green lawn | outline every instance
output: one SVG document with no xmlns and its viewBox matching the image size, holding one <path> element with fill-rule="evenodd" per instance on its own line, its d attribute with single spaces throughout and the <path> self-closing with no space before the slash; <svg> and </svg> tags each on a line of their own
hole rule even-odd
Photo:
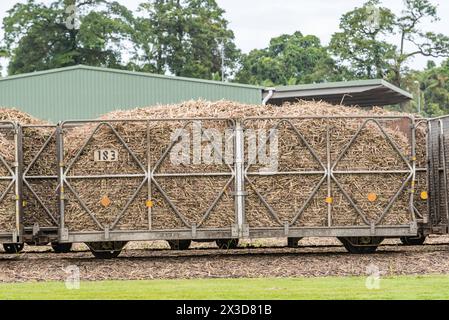
<svg viewBox="0 0 449 320">
<path fill-rule="evenodd" d="M 405 277 L 381 278 L 379 290 L 368 290 L 365 285 L 366 277 L 324 278 L 241 279 L 184 280 L 125 281 L 82 282 L 79 290 L 68 290 L 64 283 L 56 282 L 12 284 L 0 284 L 0 299 L 182 299 L 303 299 L 449 299 L 449 276 L 424 276 L 420 277 Z"/>
</svg>

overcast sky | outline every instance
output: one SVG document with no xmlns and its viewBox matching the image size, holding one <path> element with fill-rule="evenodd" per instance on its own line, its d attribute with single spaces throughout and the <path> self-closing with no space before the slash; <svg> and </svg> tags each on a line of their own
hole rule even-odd
<svg viewBox="0 0 449 320">
<path fill-rule="evenodd" d="M 323 0 L 319 1 L 301 0 L 217 0 L 218 4 L 226 11 L 226 17 L 230 23 L 230 27 L 235 33 L 237 45 L 245 52 L 255 48 L 265 48 L 271 38 L 286 33 L 292 33 L 298 30 L 305 34 L 314 34 L 321 38 L 324 44 L 328 43 L 333 33 L 337 31 L 341 15 L 357 6 L 361 6 L 366 0 Z M 449 0 L 432 0 L 433 3 L 438 4 L 441 21 L 434 23 L 427 22 L 424 27 L 431 31 L 449 34 Z M 7 11 L 16 3 L 27 1 L 0 0 L 0 20 L 4 17 Z M 402 7 L 403 0 L 384 0 L 384 4 L 399 14 Z M 117 0 L 131 9 L 135 9 L 144 0 Z M 415 69 L 423 68 L 428 58 L 417 58 L 411 66 Z M 46 4 L 52 0 L 41 0 Z"/>
</svg>

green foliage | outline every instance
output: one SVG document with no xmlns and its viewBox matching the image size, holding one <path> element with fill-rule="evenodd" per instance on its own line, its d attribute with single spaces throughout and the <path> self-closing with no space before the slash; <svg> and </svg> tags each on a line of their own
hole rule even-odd
<svg viewBox="0 0 449 320">
<path fill-rule="evenodd" d="M 449 112 L 448 101 L 448 63 L 438 66 L 430 63 L 427 69 L 421 72 L 409 70 L 408 64 L 415 56 L 440 57 L 449 57 L 449 36 L 422 30 L 423 21 L 438 21 L 437 8 L 429 0 L 404 0 L 404 10 L 397 16 L 379 0 L 369 0 L 362 6 L 343 15 L 340 24 L 340 31 L 334 34 L 328 48 L 322 45 L 319 38 L 299 32 L 272 38 L 267 48 L 253 50 L 243 56 L 234 43 L 234 33 L 229 28 L 223 11 L 214 0 L 142 0 L 137 14 L 117 2 L 110 0 L 53 0 L 49 5 L 33 0 L 12 6 L 3 21 L 4 37 L 0 46 L 0 59 L 9 59 L 8 71 L 10 75 L 82 64 L 217 80 L 222 78 L 222 43 L 224 52 L 225 77 L 239 82 L 266 86 L 289 85 L 358 79 L 383 78 L 412 91 L 417 91 L 415 81 L 421 82 L 424 111 L 429 115 L 438 115 Z M 409 106 L 400 106 L 410 111 L 416 111 L 416 101 Z M 76 16 L 69 8 L 76 4 Z"/>
<path fill-rule="evenodd" d="M 438 21 L 437 8 L 427 0 L 404 0 L 404 8 L 400 16 L 395 15 L 387 8 L 380 6 L 380 0 L 369 0 L 362 8 L 357 8 L 343 16 L 340 24 L 341 32 L 334 33 L 330 46 L 333 53 L 337 56 L 340 63 L 348 66 L 357 78 L 385 78 L 397 85 L 403 85 L 403 77 L 408 71 L 407 64 L 414 57 L 419 55 L 430 57 L 449 57 L 449 36 L 420 30 L 424 21 Z M 393 36 L 397 41 L 389 41 Z"/>
<path fill-rule="evenodd" d="M 394 14 L 388 9 L 374 7 L 379 4 L 379 0 L 373 0 L 367 2 L 363 7 L 354 9 L 354 10 L 343 15 L 341 19 L 340 27 L 342 31 L 334 34 L 330 44 L 330 48 L 342 64 L 347 63 L 352 71 L 355 78 L 361 79 L 366 78 L 384 78 L 388 73 L 393 62 L 395 47 L 382 39 L 393 31 Z"/>
<path fill-rule="evenodd" d="M 76 2 L 76 12 L 68 10 L 76 1 L 58 0 L 47 6 L 42 3 L 37 3 L 33 0 L 29 0 L 26 4 L 18 3 L 13 7 L 3 21 L 3 28 L 5 32 L 4 45 L 11 59 L 8 67 L 10 75 L 81 64 L 109 67 L 122 67 L 122 45 L 129 37 L 132 27 L 129 20 L 132 16 L 126 8 L 116 2 L 101 0 L 87 0 L 83 2 Z"/>
<path fill-rule="evenodd" d="M 175 75 L 208 79 L 216 79 L 219 73 L 221 76 L 222 64 L 221 44 L 224 43 L 225 60 L 224 65 L 226 70 L 225 77 L 230 76 L 241 53 L 234 44 L 234 33 L 228 29 L 228 23 L 223 16 L 224 12 L 214 0 L 192 0 L 188 1 L 176 0 L 151 0 L 140 5 L 140 11 L 144 16 L 137 19 L 134 40 L 136 51 L 134 58 L 134 64 L 142 70 L 160 73 L 170 73 Z"/>
<path fill-rule="evenodd" d="M 8 54 L 7 50 L 3 49 L 0 46 L 0 61 L 1 63 L 2 59 L 6 58 L 8 55 Z M 0 77 L 2 77 L 2 65 L 0 65 Z"/>
<path fill-rule="evenodd" d="M 337 70 L 334 62 L 326 48 L 322 46 L 320 40 L 316 36 L 310 35 L 305 36 L 300 32 L 296 32 L 291 35 L 283 35 L 279 37 L 271 39 L 270 43 L 268 48 L 252 51 L 248 54 L 243 56 L 240 69 L 235 77 L 238 82 L 268 86 L 279 85 L 292 85 L 306 83 L 322 82 L 332 80 L 343 80 L 345 75 L 344 68 Z"/>
<path fill-rule="evenodd" d="M 449 60 L 448 60 L 438 67 L 433 63 L 429 63 L 427 69 L 423 71 L 416 71 L 408 75 L 405 80 L 407 87 L 410 91 L 415 92 L 416 98 L 414 104 L 416 106 L 418 99 L 418 92 L 420 92 L 420 96 L 423 107 L 424 114 L 428 116 L 441 116 L 449 113 Z M 419 91 L 418 88 L 418 83 L 419 85 Z"/>
</svg>

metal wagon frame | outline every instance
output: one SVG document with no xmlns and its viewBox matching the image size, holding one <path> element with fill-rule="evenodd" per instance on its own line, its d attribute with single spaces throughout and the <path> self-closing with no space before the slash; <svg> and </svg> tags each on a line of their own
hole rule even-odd
<svg viewBox="0 0 449 320">
<path fill-rule="evenodd" d="M 0 230 L 0 242 L 10 244 L 18 244 L 22 242 L 23 231 L 22 216 L 22 202 L 21 198 L 22 190 L 22 181 L 21 177 L 22 169 L 22 163 L 21 159 L 22 155 L 21 132 L 17 124 L 10 121 L 0 121 L 0 130 L 12 131 L 14 138 L 14 163 L 9 164 L 0 153 L 0 164 L 6 168 L 10 175 L 0 177 L 0 180 L 9 181 L 7 188 L 0 196 L 0 205 L 1 205 L 9 193 L 14 189 L 15 199 L 15 227 L 11 230 Z"/>
<path fill-rule="evenodd" d="M 60 205 L 59 243 L 90 242 L 115 242 L 161 240 L 178 240 L 233 239 L 239 237 L 238 225 L 232 225 L 227 228 L 201 228 L 201 224 L 206 220 L 223 195 L 227 187 L 233 183 L 237 184 L 236 174 L 237 168 L 228 164 L 229 172 L 177 173 L 171 174 L 155 173 L 177 141 L 171 141 L 167 148 L 157 162 L 154 167 L 150 167 L 149 154 L 151 139 L 147 128 L 147 166 L 141 163 L 130 147 L 113 127 L 113 123 L 146 123 L 148 129 L 150 123 L 159 122 L 184 122 L 184 128 L 199 121 L 227 122 L 231 127 L 235 125 L 233 120 L 225 118 L 182 118 L 180 119 L 144 119 L 96 120 L 78 120 L 62 122 L 58 125 L 57 134 L 57 142 L 58 158 L 60 166 L 59 177 Z M 73 176 L 67 175 L 95 134 L 101 126 L 108 126 L 117 138 L 141 169 L 142 173 L 136 174 Z M 103 179 L 107 178 L 142 178 L 141 183 L 115 220 L 113 224 L 105 228 L 101 224 L 82 200 L 68 181 L 70 179 Z M 227 183 L 206 211 L 199 225 L 189 224 L 158 183 L 157 178 L 172 177 L 229 177 Z M 117 225 L 139 193 L 146 185 L 151 195 L 151 184 L 154 184 L 165 200 L 184 225 L 184 229 L 151 230 L 151 208 L 148 208 L 148 230 L 116 230 Z M 65 191 L 66 187 L 72 193 L 85 212 L 94 220 L 100 231 L 70 231 L 65 224 Z M 69 163 L 65 163 L 64 154 L 64 129 L 72 128 L 84 124 L 95 124 L 95 129 L 84 140 L 83 145 Z"/>
<path fill-rule="evenodd" d="M 257 173 L 248 172 L 249 164 L 245 169 L 245 184 L 252 188 L 273 217 L 277 220 L 279 227 L 273 228 L 251 228 L 245 223 L 244 234 L 251 238 L 260 238 L 283 237 L 293 238 L 312 237 L 392 237 L 417 236 L 418 229 L 413 202 L 413 192 L 410 193 L 409 208 L 412 219 L 410 224 L 390 226 L 384 226 L 380 224 L 382 220 L 389 211 L 398 197 L 415 178 L 416 165 L 415 160 L 415 118 L 410 116 L 306 116 L 302 117 L 281 117 L 277 118 L 261 117 L 250 117 L 245 119 L 244 123 L 252 121 L 278 121 L 273 128 L 285 123 L 292 127 L 295 133 L 304 144 L 313 157 L 319 162 L 323 170 L 315 171 Z M 300 177 L 306 175 L 322 175 L 321 179 L 293 220 L 282 223 L 273 209 L 252 184 L 250 180 L 250 176 L 265 176 L 268 175 L 291 175 Z M 377 221 L 370 224 L 362 211 L 355 203 L 336 178 L 340 174 L 408 174 L 407 178 Z M 369 122 L 376 125 L 393 148 L 401 157 L 409 170 L 353 171 L 355 170 L 338 171 L 334 169 Z M 331 217 L 332 205 L 328 203 L 328 227 L 297 227 L 293 226 L 307 207 L 310 202 L 326 181 L 328 186 L 328 196 L 331 197 L 330 183 L 334 182 L 364 222 L 366 226 L 337 227 L 332 225 Z M 330 157 L 329 121 L 338 119 L 359 119 L 364 121 L 347 145 L 343 149 L 333 164 Z M 314 119 L 327 121 L 326 151 L 327 157 L 325 164 L 320 160 L 315 151 L 292 122 L 294 120 L 312 120 Z M 379 122 L 383 120 L 399 120 L 401 119 L 408 120 L 410 131 L 410 147 L 411 153 L 409 158 L 401 152 Z"/>
<path fill-rule="evenodd" d="M 382 225 L 381 221 L 391 208 L 399 196 L 415 178 L 416 167 L 415 148 L 415 118 L 408 116 L 309 116 L 305 117 L 283 117 L 279 118 L 259 117 L 250 117 L 243 119 L 213 118 L 143 119 L 95 120 L 76 120 L 59 123 L 57 130 L 57 151 L 60 168 L 58 177 L 60 195 L 59 208 L 60 212 L 59 229 L 59 243 L 88 242 L 115 242 L 161 240 L 206 240 L 251 238 L 296 237 L 389 237 L 416 236 L 418 229 L 413 202 L 413 192 L 410 193 L 409 204 L 411 219 L 410 224 L 400 225 Z M 337 161 L 332 164 L 330 160 L 329 123 L 327 130 L 327 163 L 319 162 L 323 170 L 298 172 L 279 172 L 267 173 L 274 175 L 286 174 L 299 177 L 303 175 L 322 175 L 321 180 L 293 220 L 289 222 L 279 222 L 279 227 L 250 228 L 245 220 L 246 189 L 251 186 L 250 177 L 257 174 L 248 171 L 248 166 L 245 162 L 245 142 L 244 131 L 248 122 L 264 120 L 277 121 L 277 126 L 284 122 L 292 126 L 298 137 L 304 142 L 311 153 L 315 153 L 302 135 L 292 123 L 293 120 L 310 120 L 319 119 L 327 121 L 338 119 L 360 119 L 363 123 L 339 155 Z M 172 141 L 153 169 L 142 164 L 129 146 L 111 124 L 118 123 L 147 123 L 147 128 L 151 122 L 184 122 L 184 127 L 196 121 L 226 121 L 234 131 L 234 165 L 229 165 L 229 172 L 159 174 L 154 172 L 177 142 Z M 234 189 L 235 222 L 227 229 L 201 228 L 201 223 L 189 225 L 185 220 L 157 181 L 157 177 L 175 177 L 173 176 L 194 177 L 217 176 L 229 178 L 224 189 L 233 184 Z M 75 176 L 67 175 L 72 167 L 101 126 L 108 126 L 116 136 L 121 144 L 139 165 L 142 173 L 138 174 Z M 114 223 L 108 227 L 103 227 L 79 197 L 68 180 L 73 179 L 102 179 L 105 178 L 142 178 L 141 184 L 116 218 Z M 338 174 L 403 174 L 408 176 L 375 223 L 369 223 L 363 212 L 351 198 L 338 181 Z M 336 166 L 368 124 L 376 125 L 387 141 L 399 155 L 407 166 L 405 170 L 381 170 L 375 171 L 335 170 Z M 116 230 L 117 223 L 125 213 L 140 191 L 146 185 L 150 188 L 153 183 L 175 213 L 184 223 L 183 229 L 152 230 L 150 222 L 148 230 Z M 297 227 L 293 226 L 317 191 L 326 182 L 334 182 L 365 223 L 360 226 L 333 226 L 330 218 L 332 205 L 328 204 L 328 225 L 324 227 Z M 65 221 L 65 191 L 66 187 L 73 194 L 83 209 L 95 222 L 100 229 L 97 231 L 73 231 L 66 228 Z M 64 130 L 91 123 L 95 125 L 95 129 L 85 138 L 83 145 L 69 163 L 64 163 Z M 380 121 L 395 121 L 403 119 L 410 124 L 410 155 L 404 155 L 385 131 Z M 224 191 L 223 189 L 207 210 L 201 222 L 205 220 L 219 201 Z M 275 218 L 276 214 L 259 192 L 258 196 Z M 148 129 L 147 144 L 148 153 L 151 137 Z"/>
<path fill-rule="evenodd" d="M 449 148 L 449 116 L 445 116 L 429 120 L 428 148 L 429 168 L 429 207 L 430 219 L 429 223 L 426 227 L 429 233 L 436 234 L 445 234 L 449 233 Z"/>
<path fill-rule="evenodd" d="M 46 205 L 44 200 L 39 196 L 30 183 L 32 181 L 40 180 L 41 181 L 50 180 L 59 181 L 59 173 L 57 172 L 53 175 L 38 175 L 30 174 L 30 171 L 33 166 L 43 155 L 47 147 L 48 147 L 54 138 L 57 144 L 57 125 L 20 125 L 19 128 L 21 132 L 22 146 L 24 145 L 25 136 L 25 131 L 28 129 L 51 129 L 52 133 L 44 142 L 37 152 L 33 157 L 30 162 L 25 165 L 25 162 L 22 155 L 22 181 L 23 185 L 22 190 L 26 188 L 30 191 L 32 196 L 40 206 L 43 212 L 53 223 L 53 225 L 44 227 L 39 225 L 24 225 L 24 241 L 26 242 L 40 244 L 45 244 L 49 242 L 54 242 L 58 240 L 59 223 L 58 212 L 54 212 Z M 54 202 L 57 208 L 59 205 L 59 199 L 57 197 Z M 57 155 L 55 152 L 54 157 L 54 161 L 57 162 Z M 58 192 L 59 185 L 54 193 Z M 25 210 L 23 205 L 22 210 Z"/>
</svg>

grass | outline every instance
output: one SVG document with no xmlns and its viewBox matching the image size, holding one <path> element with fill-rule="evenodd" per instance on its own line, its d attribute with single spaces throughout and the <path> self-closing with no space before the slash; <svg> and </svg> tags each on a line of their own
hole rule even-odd
<svg viewBox="0 0 449 320">
<path fill-rule="evenodd" d="M 265 299 L 269 300 L 284 299 L 288 300 L 307 299 L 317 299 L 321 300 L 340 299 L 449 299 L 449 276 L 400 276 L 402 277 L 381 278 L 379 289 L 368 290 L 365 284 L 366 277 L 296 278 L 266 279 L 231 279 L 175 280 L 125 281 L 113 281 L 81 282 L 79 290 L 68 290 L 63 282 L 52 282 L 9 284 L 0 284 L 0 299 L 57 299 L 61 300 L 82 299 L 177 299 L 181 300 L 188 299 L 196 300 L 209 299 L 254 299 L 258 300 Z"/>
</svg>

